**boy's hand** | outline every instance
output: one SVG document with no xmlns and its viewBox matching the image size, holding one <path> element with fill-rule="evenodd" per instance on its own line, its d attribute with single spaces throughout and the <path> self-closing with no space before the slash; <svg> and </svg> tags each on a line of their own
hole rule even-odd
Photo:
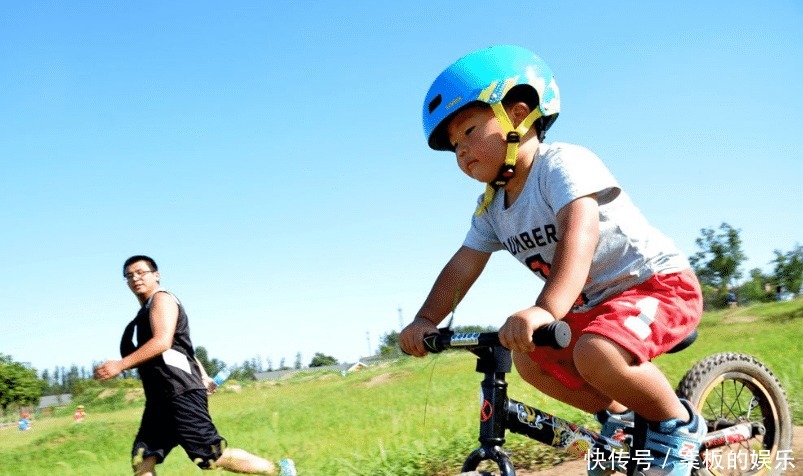
<svg viewBox="0 0 803 476">
<path fill-rule="evenodd" d="M 419 317 L 417 317 L 400 333 L 400 347 L 406 353 L 418 357 L 426 356 L 427 352 L 423 344 L 424 337 L 431 334 L 437 334 L 438 330 L 436 325 L 427 319 Z"/>
<path fill-rule="evenodd" d="M 556 320 L 549 312 L 537 306 L 533 306 L 511 315 L 500 329 L 498 334 L 500 342 L 503 346 L 513 351 L 526 353 L 535 350 L 535 346 L 532 342 L 532 337 L 535 330 Z"/>
</svg>

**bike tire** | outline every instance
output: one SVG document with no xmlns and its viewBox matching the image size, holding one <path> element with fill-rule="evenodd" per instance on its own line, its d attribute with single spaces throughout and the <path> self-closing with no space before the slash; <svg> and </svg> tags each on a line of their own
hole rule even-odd
<svg viewBox="0 0 803 476">
<path fill-rule="evenodd" d="M 749 421 L 762 424 L 767 431 L 762 435 L 755 435 L 751 440 L 722 447 L 723 461 L 734 461 L 734 464 L 719 464 L 714 467 L 697 469 L 691 473 L 698 476 L 769 476 L 783 473 L 783 468 L 776 464 L 779 451 L 791 451 L 793 429 L 791 413 L 785 393 L 779 381 L 771 371 L 754 357 L 744 354 L 728 352 L 711 355 L 701 360 L 688 371 L 678 385 L 678 395 L 689 400 L 705 419 L 711 432 L 719 424 Z M 769 452 L 769 465 L 742 465 L 744 455 L 750 460 L 750 454 L 761 454 L 757 451 Z"/>
<path fill-rule="evenodd" d="M 456 476 L 493 476 L 493 473 L 488 472 L 484 471 L 469 471 L 471 472 L 466 472 L 460 473 Z"/>
</svg>

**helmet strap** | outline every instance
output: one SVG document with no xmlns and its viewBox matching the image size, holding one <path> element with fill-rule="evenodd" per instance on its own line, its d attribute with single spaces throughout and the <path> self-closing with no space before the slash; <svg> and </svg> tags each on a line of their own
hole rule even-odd
<svg viewBox="0 0 803 476">
<path fill-rule="evenodd" d="M 504 164 L 501 166 L 496 178 L 486 186 L 486 190 L 482 202 L 478 207 L 474 215 L 479 216 L 488 208 L 493 200 L 497 188 L 503 187 L 515 176 L 515 172 L 518 150 L 521 139 L 528 131 L 534 122 L 542 116 L 540 108 L 536 108 L 520 123 L 518 127 L 514 127 L 510 119 L 501 102 L 496 102 L 491 104 L 492 109 L 503 130 L 506 137 L 507 147 L 506 155 Z"/>
</svg>

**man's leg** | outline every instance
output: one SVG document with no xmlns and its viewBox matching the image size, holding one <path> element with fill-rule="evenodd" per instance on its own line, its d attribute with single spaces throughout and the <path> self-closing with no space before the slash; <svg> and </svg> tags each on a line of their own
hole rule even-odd
<svg viewBox="0 0 803 476">
<path fill-rule="evenodd" d="M 133 464 L 134 476 L 156 476 L 155 467 L 157 463 L 157 459 L 155 456 L 151 456 L 140 460 L 135 460 Z"/>
<path fill-rule="evenodd" d="M 226 448 L 220 458 L 215 462 L 215 466 L 230 471 L 238 473 L 272 475 L 276 474 L 275 465 L 270 461 L 237 448 Z"/>
</svg>

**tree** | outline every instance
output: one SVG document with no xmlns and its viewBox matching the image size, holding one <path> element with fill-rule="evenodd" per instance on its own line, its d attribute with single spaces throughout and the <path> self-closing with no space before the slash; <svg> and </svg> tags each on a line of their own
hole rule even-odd
<svg viewBox="0 0 803 476">
<path fill-rule="evenodd" d="M 279 366 L 278 370 L 290 370 L 290 367 L 287 367 L 286 364 L 286 360 L 283 356 L 280 360 Z"/>
<path fill-rule="evenodd" d="M 773 301 L 773 293 L 766 290 L 767 284 L 771 282 L 772 278 L 762 273 L 758 267 L 750 271 L 750 280 L 742 284 L 737 291 L 737 295 L 740 301 L 765 302 Z"/>
<path fill-rule="evenodd" d="M 14 405 L 20 406 L 25 405 L 37 405 L 47 384 L 42 380 L 38 378 L 36 370 L 14 361 L 10 356 L 0 354 L 0 406 L 4 413 L 9 406 Z"/>
<path fill-rule="evenodd" d="M 721 223 L 718 232 L 711 228 L 701 230 L 702 235 L 694 241 L 701 250 L 690 257 L 690 261 L 704 288 L 708 287 L 714 290 L 713 296 L 706 296 L 707 300 L 716 305 L 723 305 L 730 287 L 741 277 L 740 266 L 747 258 L 741 249 L 740 230 L 735 229 L 726 223 Z"/>
<path fill-rule="evenodd" d="M 382 357 L 397 357 L 402 355 L 402 353 L 399 345 L 400 334 L 396 331 L 392 331 L 383 335 L 380 340 L 379 353 Z"/>
<path fill-rule="evenodd" d="M 793 293 L 797 295 L 801 292 L 801 285 L 803 285 L 803 246 L 797 244 L 794 250 L 784 253 L 775 249 L 776 258 L 772 261 L 775 263 L 774 276 L 774 280 L 776 285 L 783 288 L 785 291 Z"/>
<path fill-rule="evenodd" d="M 76 384 L 80 381 L 80 372 L 77 365 L 73 364 L 70 369 L 66 375 L 65 380 L 65 387 L 68 393 L 74 393 L 74 388 Z"/>
<path fill-rule="evenodd" d="M 311 361 L 309 365 L 310 368 L 316 367 L 320 367 L 339 364 L 336 358 L 324 354 L 319 352 L 316 352 Z"/>
<path fill-rule="evenodd" d="M 43 390 L 43 394 L 50 394 L 51 385 L 49 372 L 46 368 L 41 374 L 41 380 L 45 383 L 45 387 Z"/>
<path fill-rule="evenodd" d="M 239 366 L 235 366 L 231 373 L 230 378 L 242 381 L 251 380 L 255 380 L 256 368 L 252 360 L 246 360 Z"/>
<path fill-rule="evenodd" d="M 210 359 L 208 355 L 208 351 L 202 346 L 198 346 L 195 350 L 195 355 L 198 360 L 204 368 L 209 376 L 214 376 L 221 370 L 226 367 L 225 363 L 216 358 Z"/>
<path fill-rule="evenodd" d="M 194 349 L 195 356 L 200 363 L 202 365 L 209 375 L 214 375 L 210 370 L 208 352 L 206 348 L 202 346 L 199 346 Z"/>
<path fill-rule="evenodd" d="M 296 357 L 294 365 L 294 369 L 298 369 L 297 370 L 302 368 L 302 356 L 300 352 L 299 351 L 296 355 Z"/>
</svg>

